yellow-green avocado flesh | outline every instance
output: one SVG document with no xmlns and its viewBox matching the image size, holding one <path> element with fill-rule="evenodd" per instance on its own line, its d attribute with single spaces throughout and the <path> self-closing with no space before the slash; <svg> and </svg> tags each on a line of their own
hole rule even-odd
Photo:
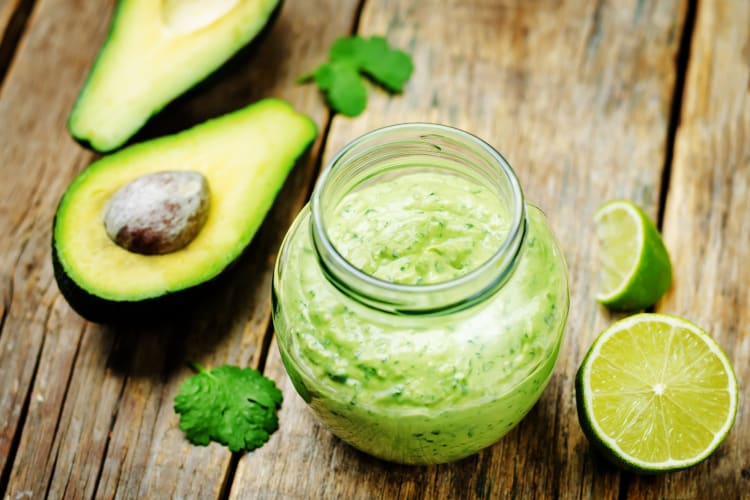
<svg viewBox="0 0 750 500">
<path fill-rule="evenodd" d="M 297 112 L 286 102 L 276 99 L 267 99 L 177 134 L 135 145 L 97 161 L 84 170 L 70 185 L 60 202 L 53 227 L 53 261 L 59 288 L 70 304 L 83 316 L 91 320 L 104 322 L 133 313 L 126 305 L 143 305 L 154 299 L 168 297 L 174 303 L 179 295 L 213 279 L 237 259 L 251 241 L 295 162 L 317 135 L 316 126 L 308 117 Z M 210 191 L 210 210 L 205 224 L 194 240 L 182 249 L 163 255 L 144 255 L 128 251 L 114 243 L 106 233 L 102 218 L 106 203 L 119 188 L 142 175 L 165 170 L 194 170 L 206 176 Z"/>
<path fill-rule="evenodd" d="M 69 131 L 76 140 L 100 152 L 111 151 L 121 146 L 139 130 L 149 118 L 177 97 L 211 74 L 244 46 L 254 39 L 273 18 L 281 4 L 280 0 L 120 0 L 114 13 L 109 33 L 100 51 L 68 120 Z"/>
</svg>

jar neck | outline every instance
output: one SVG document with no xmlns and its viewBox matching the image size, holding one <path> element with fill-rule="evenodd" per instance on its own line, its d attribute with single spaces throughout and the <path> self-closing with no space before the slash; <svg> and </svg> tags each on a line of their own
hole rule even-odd
<svg viewBox="0 0 750 500">
<path fill-rule="evenodd" d="M 517 264 L 527 229 L 525 201 L 519 182 L 509 163 L 487 143 L 464 131 L 436 124 L 412 123 L 391 126 L 373 131 L 348 144 L 326 165 L 317 182 L 311 198 L 311 228 L 313 245 L 325 276 L 339 290 L 359 302 L 386 312 L 405 315 L 430 315 L 447 314 L 468 308 L 487 299 L 504 285 Z M 506 238 L 487 261 L 457 278 L 439 283 L 415 285 L 389 282 L 367 274 L 349 262 L 336 248 L 329 236 L 327 225 L 338 205 L 347 194 L 363 186 L 392 179 L 397 176 L 421 171 L 460 176 L 490 190 L 504 208 L 509 218 L 509 230 Z"/>
</svg>

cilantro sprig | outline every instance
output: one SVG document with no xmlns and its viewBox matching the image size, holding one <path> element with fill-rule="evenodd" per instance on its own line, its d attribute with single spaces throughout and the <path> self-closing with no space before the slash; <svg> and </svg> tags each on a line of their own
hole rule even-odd
<svg viewBox="0 0 750 500">
<path fill-rule="evenodd" d="M 226 365 L 209 370 L 198 364 L 192 366 L 198 373 L 187 379 L 181 384 L 178 395 L 174 398 L 174 409 L 180 416 L 180 429 L 184 431 L 188 440 L 197 445 L 206 446 L 212 440 L 226 446 L 233 452 L 244 450 L 251 451 L 263 445 L 274 431 L 278 429 L 278 419 L 276 413 L 282 402 L 282 394 L 273 381 L 263 376 L 257 370 Z"/>
<path fill-rule="evenodd" d="M 411 57 L 405 52 L 390 47 L 384 37 L 376 36 L 365 38 L 358 36 L 338 38 L 329 51 L 329 61 L 322 64 L 312 72 L 299 78 L 300 83 L 314 79 L 319 88 L 325 94 L 330 105 L 334 110 L 348 116 L 357 116 L 365 109 L 367 101 L 367 92 L 361 75 L 365 75 L 382 86 L 391 93 L 400 93 L 412 74 L 413 64 Z"/>
</svg>

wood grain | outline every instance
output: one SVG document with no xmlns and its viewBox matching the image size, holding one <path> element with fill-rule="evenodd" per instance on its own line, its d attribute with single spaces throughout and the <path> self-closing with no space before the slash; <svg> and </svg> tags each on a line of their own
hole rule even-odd
<svg viewBox="0 0 750 500">
<path fill-rule="evenodd" d="M 34 337 L 38 342 L 21 353 L 21 360 L 39 360 L 38 365 L 12 367 L 2 376 L 25 376 L 27 387 L 19 387 L 16 407 L 22 406 L 24 395 L 46 394 L 45 404 L 37 404 L 32 396 L 25 422 L 30 423 L 21 436 L 7 490 L 8 495 L 45 492 L 51 496 L 150 498 L 219 496 L 230 472 L 230 453 L 218 445 L 203 448 L 190 445 L 179 430 L 171 401 L 181 381 L 191 374 L 186 361 L 191 360 L 210 366 L 226 363 L 257 366 L 265 355 L 264 346 L 270 314 L 270 279 L 274 256 L 286 228 L 305 200 L 315 171 L 320 139 L 291 175 L 280 196 L 284 201 L 273 208 L 254 243 L 216 293 L 200 310 L 189 311 L 178 321 L 138 328 L 94 326 L 80 321 L 57 294 L 48 266 L 49 228 L 33 228 L 40 240 L 26 245 L 39 253 L 39 261 L 29 268 L 46 270 L 48 303 L 11 304 L 9 318 L 35 310 L 46 322 L 47 329 Z M 322 131 L 330 118 L 314 87 L 294 84 L 297 75 L 323 57 L 335 37 L 349 32 L 356 8 L 356 3 L 307 2 L 287 0 L 275 26 L 265 39 L 242 52 L 225 70 L 156 117 L 140 137 L 177 130 L 266 96 L 283 97 L 314 118 Z M 83 54 L 78 47 L 57 43 L 46 22 L 56 18 L 72 23 L 81 10 L 74 5 L 45 2 L 38 6 L 40 24 L 30 26 L 29 37 L 58 49 L 47 57 L 80 58 L 75 80 L 64 84 L 71 90 L 52 103 L 37 95 L 27 113 L 52 113 L 60 119 L 40 136 L 68 142 L 64 121 L 84 72 L 104 34 L 103 30 L 77 25 L 92 51 Z M 72 148 L 79 161 L 63 173 L 57 166 L 51 153 L 39 166 L 60 177 L 36 212 L 25 217 L 20 205 L 14 208 L 18 222 L 32 224 L 42 212 L 44 224 L 49 225 L 56 202 L 72 176 L 90 160 L 90 153 Z M 30 48 L 17 54 L 20 70 L 9 73 L 7 94 L 25 79 L 44 79 L 38 73 L 44 62 L 26 62 L 40 55 Z M 28 142 L 17 136 L 12 143 L 25 146 L 24 154 L 32 154 Z M 8 121 L 19 111 L 9 105 L 2 117 Z M 0 341 L 13 342 L 14 330 L 7 330 Z M 100 2 L 88 2 L 87 7 L 101 12 Z M 6 423 L 12 433 L 19 420 Z M 58 384 L 53 393 L 47 394 L 53 381 Z M 102 17 L 86 12 L 89 19 Z"/>
<path fill-rule="evenodd" d="M 547 498 L 745 498 L 750 490 L 750 417 L 745 380 L 750 379 L 750 273 L 747 269 L 750 202 L 750 4 L 745 0 L 700 1 L 692 46 L 671 171 L 664 171 L 670 148 L 670 119 L 676 84 L 676 60 L 689 0 L 288 0 L 268 36 L 239 54 L 215 76 L 166 108 L 138 134 L 138 140 L 174 132 L 268 95 L 286 98 L 318 123 L 322 135 L 293 172 L 250 248 L 208 301 L 180 318 L 138 327 L 104 327 L 85 322 L 71 310 L 56 290 L 49 259 L 50 229 L 55 207 L 68 182 L 95 157 L 69 139 L 64 122 L 105 31 L 114 0 L 0 0 L 0 355 L 0 495 L 4 498 Z M 403 121 L 434 121 L 461 127 L 486 139 L 507 156 L 519 175 L 528 199 L 546 212 L 569 261 L 572 294 L 568 330 L 551 384 L 529 416 L 498 444 L 457 463 L 430 467 L 406 467 L 381 462 L 348 447 L 315 422 L 287 378 L 271 335 L 269 294 L 274 256 L 287 227 L 306 199 L 320 160 L 325 161 L 350 140 L 374 128 Z M 656 310 L 686 316 L 712 332 L 734 363 L 741 389 L 738 419 L 726 442 L 704 463 L 681 473 L 645 478 L 619 472 L 591 451 L 577 424 L 573 388 L 575 370 L 594 337 L 615 318 L 593 303 L 597 267 L 591 218 L 600 202 L 615 197 L 631 198 L 656 218 L 665 191 L 664 234 L 676 268 L 674 286 Z M 263 367 L 285 392 L 279 431 L 259 451 L 233 456 L 220 446 L 194 447 L 183 438 L 171 401 L 189 371 L 187 360 L 214 366 L 226 363 Z M 381 34 L 414 55 L 416 70 L 403 95 L 391 96 L 370 84 L 368 110 L 355 120 L 336 115 L 328 131 L 330 113 L 313 85 L 295 85 L 294 79 L 324 60 L 332 41 L 357 24 L 362 35 Z"/>
<path fill-rule="evenodd" d="M 723 0 L 714 2 L 700 2 L 688 69 L 682 118 L 677 134 L 674 159 L 667 199 L 663 233 L 674 264 L 675 278 L 671 292 L 660 304 L 659 311 L 687 317 L 703 327 L 718 341 L 733 363 L 739 383 L 740 404 L 734 427 L 725 443 L 704 463 L 678 474 L 648 479 L 634 477 L 627 490 L 634 499 L 646 495 L 661 498 L 747 498 L 750 493 L 750 411 L 747 382 L 750 378 L 750 269 L 747 265 L 750 236 L 750 79 L 750 3 L 743 0 Z"/>
<path fill-rule="evenodd" d="M 460 2 L 371 0 L 366 3 L 360 25 L 362 34 L 386 34 L 392 44 L 409 50 L 415 58 L 415 73 L 402 95 L 392 98 L 373 88 L 366 113 L 355 119 L 335 116 L 324 156 L 328 158 L 354 137 L 383 125 L 408 121 L 435 121 L 463 128 L 488 140 L 507 156 L 518 173 L 529 200 L 545 209 L 560 239 L 570 267 L 572 299 L 567 335 L 554 376 L 542 399 L 521 425 L 495 446 L 458 463 L 436 467 L 410 468 L 381 463 L 349 448 L 314 423 L 285 377 L 276 349 L 270 351 L 267 372 L 274 378 L 285 380 L 281 429 L 267 446 L 242 460 L 231 496 L 351 498 L 484 498 L 507 497 L 619 498 L 622 475 L 591 452 L 576 419 L 572 377 L 592 338 L 613 319 L 593 302 L 596 274 L 591 218 L 598 204 L 615 196 L 632 198 L 654 216 L 657 212 L 676 68 L 675 61 L 686 10 L 686 1 L 648 2 L 583 1 L 468 1 Z"/>
<path fill-rule="evenodd" d="M 31 425 L 26 435 L 35 436 L 43 450 L 49 447 L 50 438 L 40 432 L 56 422 L 60 404 L 72 366 L 64 360 L 73 354 L 50 352 L 61 338 L 76 345 L 75 331 L 83 332 L 83 322 L 69 315 L 64 333 L 52 328 L 56 323 L 58 293 L 52 275 L 49 253 L 51 223 L 55 207 L 69 179 L 89 161 L 91 154 L 81 150 L 65 133 L 65 118 L 105 29 L 98 17 L 110 7 L 99 2 L 84 3 L 53 0 L 42 0 L 37 5 L 38 13 L 21 40 L 11 69 L 0 90 L 0 133 L 2 140 L 0 153 L 0 233 L 0 290 L 2 317 L 0 333 L 0 470 L 5 477 L 10 467 L 8 459 L 20 435 L 19 425 L 27 409 L 33 423 L 41 423 L 36 414 L 53 420 L 38 429 Z M 60 369 L 48 376 L 35 377 L 40 367 L 44 370 Z M 48 469 L 37 459 L 24 465 Z M 22 488 L 38 491 L 39 483 Z M 48 353 L 42 354 L 45 345 Z M 32 389 L 35 379 L 38 385 Z"/>
<path fill-rule="evenodd" d="M 185 366 L 188 361 L 196 361 L 206 366 L 217 366 L 225 363 L 243 366 L 258 366 L 266 354 L 262 347 L 267 334 L 270 317 L 270 285 L 274 258 L 287 227 L 306 199 L 316 168 L 322 136 L 291 175 L 279 196 L 279 200 L 259 231 L 257 238 L 216 297 L 176 325 L 171 341 L 133 356 L 132 360 L 141 360 L 147 351 L 156 363 L 173 364 L 172 369 L 163 369 L 148 376 L 129 376 L 122 401 L 112 428 L 112 436 L 97 494 L 105 498 L 118 496 L 144 498 L 217 498 L 228 486 L 231 453 L 214 443 L 206 448 L 195 447 L 185 440 L 172 407 L 172 401 L 182 381 L 191 374 Z M 216 112 L 217 106 L 236 106 L 270 95 L 286 99 L 315 120 L 322 131 L 328 123 L 328 112 L 314 88 L 295 85 L 295 80 L 302 71 L 324 57 L 334 38 L 349 31 L 356 8 L 356 2 L 343 2 L 298 0 L 286 2 L 277 24 L 256 52 L 248 53 L 247 67 L 235 74 L 225 74 L 215 85 L 182 103 L 170 114 L 190 123 L 198 113 Z M 154 363 L 144 363 L 144 369 L 151 371 Z"/>
<path fill-rule="evenodd" d="M 17 44 L 29 15 L 34 4 L 34 0 L 0 0 L 0 87 L 16 48 Z"/>
</svg>

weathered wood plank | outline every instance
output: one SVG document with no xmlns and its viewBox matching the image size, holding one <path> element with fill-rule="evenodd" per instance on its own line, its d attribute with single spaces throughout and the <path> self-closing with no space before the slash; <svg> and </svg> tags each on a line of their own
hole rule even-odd
<svg viewBox="0 0 750 500">
<path fill-rule="evenodd" d="M 671 292 L 659 305 L 658 311 L 686 316 L 708 330 L 726 351 L 735 368 L 740 390 L 740 405 L 734 427 L 725 443 L 705 462 L 683 473 L 655 478 L 634 478 L 629 486 L 629 496 L 637 498 L 649 495 L 655 498 L 747 498 L 750 491 L 750 417 L 747 382 L 750 378 L 750 270 L 746 264 L 750 254 L 750 131 L 750 3 L 744 0 L 723 0 L 699 3 L 687 77 L 682 118 L 677 134 L 674 158 L 664 220 L 664 236 L 673 260 L 675 279 Z"/>
<path fill-rule="evenodd" d="M 17 8 L 20 3 L 20 0 L 0 0 L 0 39 L 7 28 L 13 15 Z"/>
<path fill-rule="evenodd" d="M 371 92 L 368 109 L 359 119 L 334 118 L 325 154 L 327 159 L 349 140 L 376 127 L 404 121 L 436 121 L 464 128 L 488 140 L 506 155 L 517 170 L 529 200 L 544 208 L 560 239 L 570 267 L 572 298 L 567 335 L 553 379 L 540 402 L 520 426 L 494 447 L 458 463 L 438 467 L 410 468 L 381 463 L 352 450 L 314 423 L 285 377 L 275 346 L 269 355 L 267 374 L 284 382 L 285 403 L 281 415 L 281 428 L 268 445 L 241 460 L 232 492 L 233 497 L 345 498 L 412 497 L 438 498 L 503 497 L 618 498 L 622 474 L 592 454 L 577 424 L 573 386 L 574 371 L 595 335 L 612 319 L 593 302 L 596 277 L 591 218 L 600 202 L 616 196 L 632 198 L 656 216 L 675 75 L 675 60 L 686 10 L 686 1 L 515 1 L 499 2 L 478 0 L 463 2 L 372 0 L 366 3 L 360 26 L 363 34 L 386 34 L 394 45 L 410 49 L 415 59 L 415 73 L 402 96 L 391 98 L 378 91 Z"/>
<path fill-rule="evenodd" d="M 104 497 L 216 497 L 225 485 L 230 456 L 227 450 L 217 445 L 199 449 L 187 443 L 178 427 L 178 420 L 172 408 L 172 400 L 181 381 L 190 374 L 183 361 L 192 360 L 208 366 L 217 366 L 224 363 L 257 366 L 263 353 L 260 348 L 267 331 L 270 317 L 270 283 L 274 257 L 286 228 L 304 202 L 315 171 L 320 143 L 318 141 L 306 159 L 293 173 L 279 197 L 282 202 L 277 204 L 260 230 L 260 236 L 233 274 L 226 290 L 183 325 L 187 335 L 185 346 L 179 356 L 183 366 L 159 380 L 151 378 L 129 379 L 115 423 L 98 494 Z M 285 98 L 313 117 L 322 129 L 329 115 L 312 87 L 299 87 L 294 83 L 302 68 L 307 68 L 325 55 L 332 39 L 348 32 L 355 14 L 356 2 L 319 1 L 287 1 L 277 25 L 252 59 L 249 68 L 238 77 L 224 80 L 206 96 L 191 101 L 187 108 L 227 104 L 227 94 L 245 103 L 271 94 Z M 174 356 L 174 342 L 154 352 L 154 358 L 164 360 Z M 133 412 L 122 413 L 123 405 L 134 406 Z M 144 436 L 144 427 L 153 429 Z M 150 397 L 148 391 L 159 393 Z"/>
<path fill-rule="evenodd" d="M 0 0 L 0 86 L 9 65 L 26 21 L 34 4 L 34 0 Z"/>
<path fill-rule="evenodd" d="M 0 471 L 9 472 L 8 458 L 19 435 L 18 426 L 27 400 L 30 421 L 29 435 L 37 434 L 36 439 L 43 448 L 49 448 L 50 437 L 42 434 L 41 429 L 49 429 L 51 424 L 41 424 L 38 417 L 51 418 L 55 423 L 70 371 L 70 341 L 74 347 L 78 341 L 74 332 L 83 330 L 83 321 L 69 317 L 60 331 L 57 287 L 54 283 L 49 256 L 51 220 L 57 203 L 68 181 L 92 156 L 81 150 L 65 133 L 65 118 L 92 56 L 107 27 L 100 22 L 110 7 L 102 2 L 76 2 L 46 0 L 38 2 L 36 16 L 19 44 L 13 66 L 0 90 L 0 170 L 3 181 L 0 185 L 0 286 L 2 317 L 0 324 L 0 424 Z M 30 389 L 38 367 L 49 375 L 37 377 L 35 390 Z M 44 470 L 49 466 L 36 460 L 29 464 Z M 65 338 L 64 352 L 55 352 L 55 347 Z M 27 489 L 38 491 L 38 484 L 31 484 Z M 41 354 L 46 344 L 46 355 Z"/>
<path fill-rule="evenodd" d="M 54 366 L 41 362 L 37 380 L 48 379 L 62 372 L 69 383 L 66 396 L 51 403 L 47 413 L 36 415 L 36 406 L 30 406 L 28 420 L 34 418 L 34 425 L 25 430 L 17 453 L 8 493 L 43 489 L 53 497 L 63 496 L 113 498 L 209 498 L 219 496 L 229 473 L 231 453 L 219 446 L 194 447 L 184 439 L 171 403 L 181 381 L 191 374 L 187 360 L 213 367 L 225 363 L 257 366 L 265 352 L 262 348 L 270 316 L 270 279 L 274 257 L 285 230 L 305 200 L 315 171 L 320 147 L 320 138 L 289 178 L 277 202 L 250 249 L 210 300 L 178 321 L 139 329 L 86 327 L 82 337 L 71 334 L 71 341 L 80 343 L 77 353 Z M 229 69 L 173 105 L 153 121 L 141 137 L 178 129 L 269 95 L 285 98 L 315 119 L 322 131 L 330 115 L 313 87 L 295 85 L 296 76 L 322 58 L 335 37 L 349 32 L 356 12 L 356 2 L 286 0 L 279 19 L 266 38 L 232 62 Z M 38 437 L 35 430 L 51 428 L 50 436 Z M 60 298 L 62 314 L 73 315 Z"/>
</svg>

